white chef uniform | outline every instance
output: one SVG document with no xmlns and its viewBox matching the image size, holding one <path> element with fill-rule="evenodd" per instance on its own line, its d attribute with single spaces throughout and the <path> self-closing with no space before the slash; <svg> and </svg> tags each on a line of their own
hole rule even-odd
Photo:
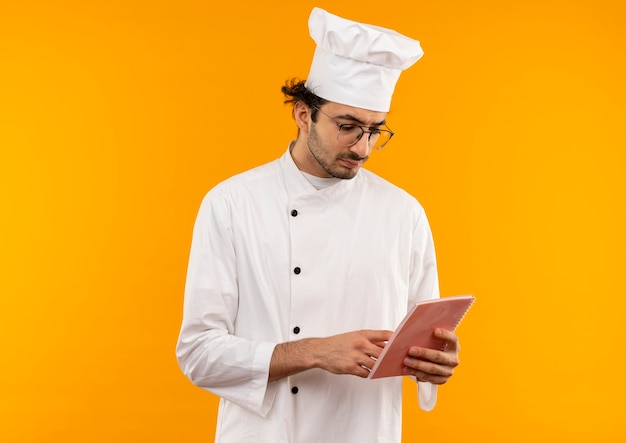
<svg viewBox="0 0 626 443">
<path fill-rule="evenodd" d="M 228 179 L 211 190 L 204 199 L 195 224 L 186 285 L 183 322 L 176 353 L 182 370 L 195 384 L 221 397 L 215 442 L 301 442 L 306 443 L 401 442 L 402 377 L 370 380 L 348 375 L 334 375 L 317 368 L 274 382 L 267 382 L 272 351 L 278 343 L 312 337 L 323 337 L 360 329 L 394 329 L 414 302 L 439 297 L 436 263 L 431 232 L 423 209 L 412 196 L 363 168 L 355 177 L 317 191 L 303 176 L 287 151 L 280 159 Z M 428 411 L 435 405 L 437 386 L 419 382 L 419 405 Z"/>
</svg>

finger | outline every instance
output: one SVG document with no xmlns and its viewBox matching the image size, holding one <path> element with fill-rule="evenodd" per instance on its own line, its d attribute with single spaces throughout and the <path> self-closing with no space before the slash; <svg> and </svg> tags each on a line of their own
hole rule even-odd
<svg viewBox="0 0 626 443">
<path fill-rule="evenodd" d="M 454 373 L 454 367 L 443 365 L 439 365 L 431 362 L 410 358 L 412 357 L 406 357 L 404 361 L 405 368 L 434 376 L 451 377 Z"/>
<path fill-rule="evenodd" d="M 387 341 L 390 337 L 393 332 L 392 331 L 378 330 L 364 330 L 366 331 L 361 331 L 367 342 L 361 344 L 360 351 L 367 355 L 375 358 L 379 357 Z"/>
<path fill-rule="evenodd" d="M 393 333 L 393 331 L 385 330 L 363 330 L 364 335 L 370 342 L 375 344 L 387 342 Z"/>
<path fill-rule="evenodd" d="M 459 365 L 458 354 L 450 351 L 440 351 L 432 349 L 419 347 L 413 347 L 409 349 L 408 356 L 418 360 L 430 362 L 440 365 L 455 367 Z"/>
<path fill-rule="evenodd" d="M 368 355 L 366 355 L 366 357 L 361 364 L 361 366 L 368 369 L 370 371 L 376 362 L 376 357 Z"/>
<path fill-rule="evenodd" d="M 416 370 L 409 368 L 405 368 L 404 372 L 406 376 L 407 375 L 415 377 L 417 381 L 424 382 L 429 382 L 433 384 L 437 384 L 438 385 L 446 383 L 450 378 L 445 376 L 439 376 Z"/>
<path fill-rule="evenodd" d="M 436 328 L 434 332 L 435 336 L 445 341 L 446 343 L 446 350 L 457 350 L 460 348 L 458 340 L 458 336 L 454 332 L 440 328 Z"/>
<path fill-rule="evenodd" d="M 359 365 L 359 367 L 355 370 L 354 375 L 356 375 L 363 378 L 367 378 L 370 372 L 371 368 L 363 364 L 364 365 Z"/>
<path fill-rule="evenodd" d="M 403 362 L 406 367 L 412 369 L 433 375 L 444 376 L 449 376 L 453 375 L 454 369 L 452 366 L 441 365 L 430 362 L 417 359 L 414 359 L 410 357 L 406 357 Z"/>
</svg>

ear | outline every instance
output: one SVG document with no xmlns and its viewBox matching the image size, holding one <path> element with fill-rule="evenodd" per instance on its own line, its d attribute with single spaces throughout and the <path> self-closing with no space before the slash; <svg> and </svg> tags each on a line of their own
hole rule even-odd
<svg viewBox="0 0 626 443">
<path fill-rule="evenodd" d="M 293 115 L 301 134 L 308 135 L 311 123 L 311 109 L 301 101 L 299 101 L 294 104 Z"/>
</svg>

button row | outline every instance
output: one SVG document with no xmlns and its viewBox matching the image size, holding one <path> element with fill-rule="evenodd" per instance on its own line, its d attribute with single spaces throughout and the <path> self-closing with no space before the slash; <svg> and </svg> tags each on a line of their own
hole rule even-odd
<svg viewBox="0 0 626 443">
<path fill-rule="evenodd" d="M 298 387 L 295 386 L 291 388 L 292 395 L 293 394 L 297 394 L 299 390 Z M 299 267 L 295 267 L 293 271 L 293 272 L 297 275 L 301 273 L 301 268 Z M 301 329 L 297 326 L 293 328 L 293 333 L 295 334 L 299 334 Z M 292 217 L 296 217 L 298 215 L 298 211 L 294 209 L 290 213 Z"/>
</svg>

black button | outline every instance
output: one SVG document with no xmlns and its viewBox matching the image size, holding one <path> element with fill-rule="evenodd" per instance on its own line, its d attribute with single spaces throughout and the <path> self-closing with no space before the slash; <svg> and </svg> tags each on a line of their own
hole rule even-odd
<svg viewBox="0 0 626 443">
<path fill-rule="evenodd" d="M 295 387 L 295 386 L 291 388 L 292 395 L 293 394 L 297 394 L 299 390 L 298 391 L 298 387 Z"/>
<path fill-rule="evenodd" d="M 294 334 L 299 334 L 300 330 L 300 328 L 296 326 L 293 330 Z"/>
<path fill-rule="evenodd" d="M 300 274 L 301 270 L 300 267 L 295 267 L 294 269 L 294 273 L 296 274 Z"/>
<path fill-rule="evenodd" d="M 294 210 L 291 211 L 291 215 L 294 217 L 296 217 L 298 215 L 298 211 L 294 209 Z"/>
</svg>

